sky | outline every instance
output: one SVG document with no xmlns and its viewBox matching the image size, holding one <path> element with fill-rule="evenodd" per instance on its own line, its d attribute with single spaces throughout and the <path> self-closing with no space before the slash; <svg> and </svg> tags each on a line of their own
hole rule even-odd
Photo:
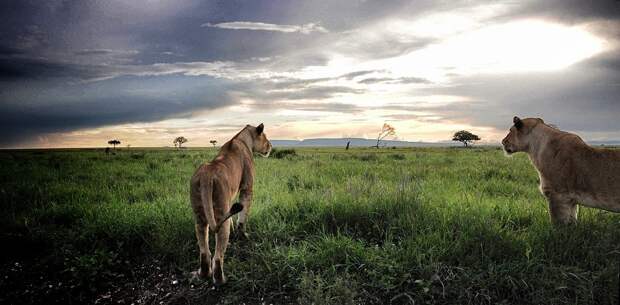
<svg viewBox="0 0 620 305">
<path fill-rule="evenodd" d="M 620 0 L 473 1 L 374 1 L 370 0 L 290 1 L 117 0 L 4 0 L 0 7 L 0 148 L 104 147 L 109 139 L 119 139 L 123 146 L 171 146 L 177 135 L 188 138 L 187 146 L 208 146 L 213 138 L 222 144 L 247 124 L 265 123 L 265 133 L 272 139 L 376 137 L 384 122 L 395 126 L 397 140 L 438 142 L 450 140 L 453 133 L 463 128 L 479 135 L 484 143 L 496 144 L 506 133 L 514 116 L 537 117 L 591 141 L 620 141 Z"/>
</svg>

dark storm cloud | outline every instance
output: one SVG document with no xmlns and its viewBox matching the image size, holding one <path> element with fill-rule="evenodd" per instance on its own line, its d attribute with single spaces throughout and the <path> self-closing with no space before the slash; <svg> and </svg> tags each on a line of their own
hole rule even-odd
<svg viewBox="0 0 620 305">
<path fill-rule="evenodd" d="M 573 0 L 546 0 L 544 1 L 532 1 L 506 14 L 503 18 L 507 19 L 525 17 L 543 17 L 569 23 L 577 23 L 594 20 L 620 20 L 620 2 L 613 0 L 595 0 L 591 1 Z"/>
<path fill-rule="evenodd" d="M 184 62 L 162 63 L 147 65 L 123 64 L 86 64 L 21 56 L 0 56 L 0 80 L 9 81 L 46 80 L 55 81 L 62 78 L 68 82 L 64 85 L 72 85 L 72 82 L 80 81 L 87 82 L 110 79 L 123 76 L 163 76 L 176 74 L 183 75 L 196 75 L 219 76 L 226 73 L 235 74 L 235 65 L 231 63 L 219 62 Z M 84 55 L 91 56 L 90 51 Z M 116 55 L 120 52 L 111 52 Z"/>
<path fill-rule="evenodd" d="M 7 57 L 0 56 L 0 80 L 8 81 L 19 80 L 37 80 L 55 78 L 61 78 L 85 80 L 100 77 L 111 71 L 106 67 L 85 66 L 76 64 L 58 62 L 42 59 L 33 58 Z"/>
<path fill-rule="evenodd" d="M 19 55 L 24 53 L 23 50 L 21 50 L 17 48 L 9 46 L 6 46 L 0 45 L 0 56 L 10 56 Z"/>
<path fill-rule="evenodd" d="M 169 77 L 146 78 L 124 77 L 118 79 L 81 86 L 71 86 L 43 84 L 32 84 L 15 83 L 12 90 L 0 92 L 0 99 L 4 100 L 0 105 L 0 146 L 11 146 L 41 134 L 135 122 L 151 122 L 168 118 L 188 116 L 194 111 L 223 107 L 235 103 L 228 91 L 229 84 L 216 79 L 206 80 L 202 77 L 167 76 Z M 38 100 L 41 94 L 49 94 L 49 98 L 42 102 Z"/>
<path fill-rule="evenodd" d="M 356 71 L 335 76 L 311 79 L 254 77 L 237 75 L 254 69 L 271 72 L 297 72 L 309 66 L 327 66 L 333 53 L 371 60 L 401 55 L 442 41 L 438 38 L 418 37 L 401 37 L 374 31 L 386 17 L 412 21 L 421 15 L 439 11 L 449 11 L 488 2 L 480 1 L 381 1 L 377 0 L 293 1 L 276 0 L 246 1 L 142 1 L 9 0 L 0 2 L 0 130 L 0 147 L 45 133 L 134 122 L 150 122 L 238 103 L 237 97 L 247 97 L 262 103 L 306 111 L 358 112 L 360 108 L 346 104 L 296 105 L 302 99 L 319 101 L 343 94 L 364 94 L 365 90 L 327 83 L 336 80 L 354 80 L 359 83 L 431 84 L 427 79 L 414 77 L 402 78 L 374 77 L 373 73 L 385 75 L 384 71 Z M 452 73 L 456 86 L 422 89 L 429 94 L 463 95 L 475 100 L 432 109 L 448 119 L 466 121 L 485 126 L 505 127 L 505 118 L 521 113 L 548 117 L 562 127 L 584 130 L 619 130 L 613 118 L 618 112 L 620 56 L 616 53 L 607 53 L 584 62 L 564 74 L 461 77 Z M 620 1 L 552 0 L 513 5 L 511 10 L 493 21 L 498 22 L 525 17 L 541 17 L 567 23 L 594 21 L 610 21 L 597 24 L 596 31 L 617 45 Z"/>
</svg>

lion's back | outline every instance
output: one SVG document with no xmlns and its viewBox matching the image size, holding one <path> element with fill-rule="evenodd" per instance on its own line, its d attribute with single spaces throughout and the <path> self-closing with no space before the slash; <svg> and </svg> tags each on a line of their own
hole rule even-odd
<svg viewBox="0 0 620 305">
<path fill-rule="evenodd" d="M 543 183 L 553 185 L 553 189 L 572 194 L 578 201 L 587 206 L 597 207 L 609 210 L 620 210 L 620 150 L 612 149 L 595 148 L 588 145 L 579 136 L 566 133 L 551 141 L 555 147 L 550 147 L 551 153 L 545 155 L 547 159 L 542 161 L 546 168 L 544 169 L 547 173 L 546 178 L 554 181 L 544 181 Z"/>
</svg>

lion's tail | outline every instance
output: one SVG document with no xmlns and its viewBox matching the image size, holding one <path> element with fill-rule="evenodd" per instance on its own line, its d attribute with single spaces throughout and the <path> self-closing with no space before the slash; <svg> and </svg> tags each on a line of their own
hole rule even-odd
<svg viewBox="0 0 620 305">
<path fill-rule="evenodd" d="M 243 205 L 237 202 L 232 205 L 230 210 L 224 219 L 218 223 L 215 231 L 218 232 L 222 224 L 231 217 L 240 212 L 243 210 Z"/>
<path fill-rule="evenodd" d="M 201 187 L 201 197 L 206 218 L 208 224 L 215 232 L 219 231 L 219 227 L 216 222 L 214 215 L 213 202 L 213 196 L 214 180 L 212 175 L 207 173 L 207 175 L 200 181 Z"/>
<path fill-rule="evenodd" d="M 243 205 L 239 203 L 234 203 L 228 213 L 219 223 L 215 220 L 213 204 L 213 197 L 214 179 L 211 174 L 207 174 L 205 178 L 199 182 L 205 187 L 201 187 L 201 196 L 205 213 L 209 226 L 213 229 L 215 233 L 219 232 L 222 224 L 231 217 L 236 214 L 243 210 Z"/>
</svg>

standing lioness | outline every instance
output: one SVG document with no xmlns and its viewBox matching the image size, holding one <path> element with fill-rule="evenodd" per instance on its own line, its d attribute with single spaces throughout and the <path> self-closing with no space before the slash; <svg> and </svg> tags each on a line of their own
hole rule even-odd
<svg viewBox="0 0 620 305">
<path fill-rule="evenodd" d="M 620 212 L 620 150 L 602 149 L 590 147 L 577 135 L 561 131 L 545 124 L 541 118 L 531 118 L 521 119 L 514 117 L 509 133 L 502 142 L 505 151 L 509 154 L 517 152 L 526 152 L 539 173 L 541 191 L 549 203 L 549 211 L 552 222 L 558 224 L 572 223 L 577 221 L 578 204 L 602 209 L 615 212 Z"/>
<path fill-rule="evenodd" d="M 191 178 L 190 189 L 191 204 L 195 215 L 195 229 L 200 252 L 200 267 L 198 274 L 205 279 L 212 275 L 215 284 L 223 284 L 226 280 L 223 270 L 224 256 L 228 242 L 230 230 L 230 216 L 240 212 L 238 222 L 240 231 L 245 235 L 244 228 L 251 203 L 254 172 L 252 155 L 254 151 L 268 158 L 272 146 L 263 131 L 264 127 L 261 123 L 258 127 L 248 125 L 244 128 L 229 141 L 222 146 L 218 154 L 212 162 L 200 166 Z M 216 233 L 216 246 L 215 255 L 211 261 L 208 238 L 209 227 Z M 229 206 L 239 192 L 239 203 Z"/>
</svg>

